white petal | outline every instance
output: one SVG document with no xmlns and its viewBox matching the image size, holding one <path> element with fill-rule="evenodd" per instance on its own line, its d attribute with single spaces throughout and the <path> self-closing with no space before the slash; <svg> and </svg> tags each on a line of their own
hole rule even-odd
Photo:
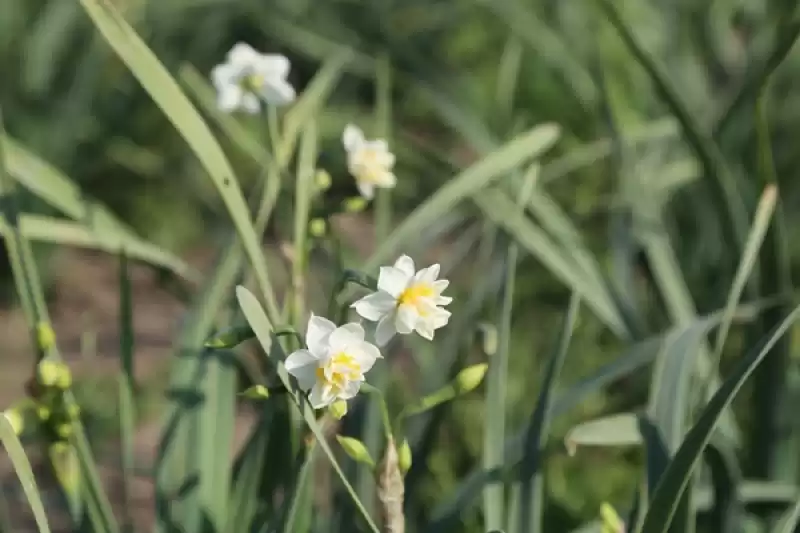
<svg viewBox="0 0 800 533">
<path fill-rule="evenodd" d="M 267 77 L 272 77 L 280 79 L 285 79 L 290 71 L 290 62 L 288 58 L 279 54 L 265 54 L 260 57 L 257 67 L 257 71 Z"/>
<path fill-rule="evenodd" d="M 399 334 L 410 334 L 415 328 L 419 315 L 417 308 L 413 305 L 401 304 L 398 309 L 395 322 L 395 326 Z"/>
<path fill-rule="evenodd" d="M 347 400 L 351 399 L 356 396 L 360 389 L 360 387 L 363 381 L 361 380 L 354 380 L 348 382 L 345 386 L 343 390 L 339 393 L 338 397 L 343 400 Z"/>
<path fill-rule="evenodd" d="M 375 140 L 365 141 L 363 144 L 364 149 L 371 150 L 377 154 L 383 155 L 384 154 L 391 154 L 388 150 L 388 144 L 385 140 L 381 139 L 377 139 Z"/>
<path fill-rule="evenodd" d="M 451 316 L 451 312 L 437 307 L 434 312 L 431 313 L 429 317 L 426 317 L 431 324 L 434 329 L 440 328 L 447 324 Z"/>
<path fill-rule="evenodd" d="M 417 272 L 415 276 L 415 280 L 428 284 L 432 284 L 437 278 L 440 271 L 440 264 L 434 264 Z"/>
<path fill-rule="evenodd" d="M 321 382 L 317 381 L 312 388 L 308 398 L 311 405 L 314 409 L 318 409 L 323 408 L 332 403 L 335 398 L 331 393 L 330 387 L 326 386 Z"/>
<path fill-rule="evenodd" d="M 224 63 L 213 68 L 210 75 L 212 82 L 218 91 L 228 87 L 230 85 L 238 85 L 238 81 L 243 71 L 235 65 Z"/>
<path fill-rule="evenodd" d="M 247 92 L 243 92 L 241 100 L 241 108 L 247 112 L 251 114 L 256 114 L 260 112 L 261 106 L 259 98 L 254 94 Z"/>
<path fill-rule="evenodd" d="M 336 328 L 335 324 L 326 318 L 312 314 L 307 325 L 306 336 L 306 344 L 312 354 L 319 358 L 323 358 L 327 356 L 329 336 Z"/>
<path fill-rule="evenodd" d="M 384 346 L 393 338 L 396 333 L 395 322 L 395 313 L 393 312 L 380 320 L 376 329 L 375 336 L 375 340 L 378 346 Z"/>
<path fill-rule="evenodd" d="M 418 320 L 415 330 L 420 336 L 428 340 L 433 340 L 434 336 L 434 328 L 432 323 L 428 320 Z"/>
<path fill-rule="evenodd" d="M 236 85 L 229 85 L 219 90 L 217 100 L 217 104 L 219 109 L 224 112 L 231 112 L 239 108 L 241 104 L 243 96 L 243 93 L 240 87 Z"/>
<path fill-rule="evenodd" d="M 357 301 L 351 305 L 362 318 L 371 321 L 378 321 L 384 316 L 392 311 L 396 304 L 396 299 L 389 293 L 379 290 L 379 291 L 366 296 Z"/>
<path fill-rule="evenodd" d="M 349 153 L 358 149 L 364 144 L 364 138 L 362 130 L 356 126 L 348 123 L 344 130 L 342 140 L 345 148 Z"/>
<path fill-rule="evenodd" d="M 432 284 L 437 294 L 441 295 L 442 292 L 448 287 L 450 283 L 448 280 L 442 279 L 443 280 L 438 280 L 433 282 Z"/>
<path fill-rule="evenodd" d="M 400 269 L 410 277 L 413 277 L 415 273 L 415 267 L 412 258 L 407 255 L 402 255 L 395 261 L 394 267 Z"/>
<path fill-rule="evenodd" d="M 452 297 L 440 296 L 436 296 L 433 300 L 435 304 L 435 305 L 442 306 L 447 305 L 451 303 L 453 299 Z"/>
<path fill-rule="evenodd" d="M 368 200 L 372 200 L 374 196 L 374 184 L 361 180 L 357 180 L 356 182 L 358 190 L 363 197 Z"/>
<path fill-rule="evenodd" d="M 229 63 L 243 67 L 251 67 L 257 64 L 261 57 L 261 54 L 248 44 L 240 41 L 239 43 L 235 44 L 229 52 L 227 58 Z"/>
<path fill-rule="evenodd" d="M 316 371 L 319 365 L 319 359 L 307 350 L 298 350 L 289 355 L 286 359 L 284 364 L 288 373 L 292 375 L 297 379 L 299 387 L 304 391 L 311 389 L 316 382 Z"/>
<path fill-rule="evenodd" d="M 329 343 L 332 351 L 350 346 L 358 345 L 364 340 L 365 332 L 362 326 L 357 323 L 349 323 L 337 328 L 330 334 Z"/>
<path fill-rule="evenodd" d="M 368 342 L 363 342 L 352 349 L 352 354 L 360 366 L 361 373 L 364 374 L 370 370 L 378 359 L 383 358 L 378 348 L 374 345 Z"/>
<path fill-rule="evenodd" d="M 274 106 L 281 106 L 286 105 L 294 101 L 296 94 L 294 89 L 289 83 L 282 79 L 268 79 L 262 86 L 261 93 L 266 102 Z"/>
<path fill-rule="evenodd" d="M 399 298 L 402 293 L 408 286 L 412 278 L 402 269 L 393 266 L 391 267 L 381 267 L 379 272 L 378 285 L 378 289 L 387 293 L 396 299 Z"/>
<path fill-rule="evenodd" d="M 395 175 L 391 171 L 387 171 L 381 173 L 375 180 L 376 186 L 383 188 L 395 188 L 397 180 Z"/>
</svg>

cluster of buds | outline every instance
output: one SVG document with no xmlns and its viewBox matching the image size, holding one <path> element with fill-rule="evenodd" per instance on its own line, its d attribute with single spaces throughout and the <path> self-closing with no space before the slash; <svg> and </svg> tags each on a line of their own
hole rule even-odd
<svg viewBox="0 0 800 533">
<path fill-rule="evenodd" d="M 28 393 L 32 402 L 32 410 L 39 427 L 45 434 L 49 442 L 60 442 L 69 440 L 74 430 L 73 426 L 79 415 L 79 408 L 74 402 L 67 399 L 65 393 L 72 384 L 72 376 L 67 364 L 46 358 L 37 365 L 35 375 L 27 384 Z M 20 421 L 18 433 L 22 433 L 23 425 Z"/>
</svg>

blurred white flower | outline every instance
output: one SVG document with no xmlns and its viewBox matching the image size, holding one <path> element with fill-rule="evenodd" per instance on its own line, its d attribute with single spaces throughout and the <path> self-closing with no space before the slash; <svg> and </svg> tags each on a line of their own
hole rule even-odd
<svg viewBox="0 0 800 533">
<path fill-rule="evenodd" d="M 440 269 L 438 263 L 416 272 L 413 260 L 408 255 L 403 255 L 390 267 L 381 267 L 378 282 L 378 291 L 355 302 L 352 306 L 360 316 L 369 321 L 377 321 L 376 338 L 377 345 L 385 345 L 396 333 L 409 334 L 414 331 L 428 340 L 433 340 L 435 330 L 447 324 L 451 313 L 440 306 L 448 305 L 453 299 L 441 295 L 448 286 L 450 281 L 437 279 Z"/>
<path fill-rule="evenodd" d="M 349 172 L 354 176 L 359 191 L 363 197 L 369 200 L 373 198 L 375 188 L 393 188 L 396 183 L 396 178 L 392 171 L 395 161 L 395 156 L 389 151 L 387 141 L 380 139 L 367 141 L 361 129 L 349 123 L 343 131 L 343 144 L 347 154 L 347 163 Z"/>
<path fill-rule="evenodd" d="M 295 99 L 295 91 L 286 79 L 290 68 L 290 62 L 285 56 L 273 54 L 261 54 L 246 43 L 237 43 L 228 53 L 226 62 L 215 67 L 211 73 L 212 81 L 217 90 L 218 106 L 222 111 L 231 112 L 240 109 L 252 114 L 261 111 L 261 98 L 269 105 L 280 106 L 290 103 Z"/>
<path fill-rule="evenodd" d="M 364 379 L 364 374 L 370 370 L 377 359 L 382 357 L 376 346 L 364 340 L 365 331 L 360 324 L 352 323 L 337 327 L 327 319 L 312 314 L 309 320 L 306 335 L 307 349 L 300 349 L 289 355 L 285 362 L 286 370 L 297 379 L 299 387 L 306 392 L 310 391 L 309 400 L 312 406 L 317 409 L 329 406 L 338 400 L 349 400 L 357 394 Z"/>
</svg>

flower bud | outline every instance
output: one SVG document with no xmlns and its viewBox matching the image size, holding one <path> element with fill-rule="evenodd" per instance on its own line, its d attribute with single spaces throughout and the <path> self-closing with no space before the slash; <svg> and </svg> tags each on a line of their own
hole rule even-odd
<svg viewBox="0 0 800 533">
<path fill-rule="evenodd" d="M 466 368 L 459 372 L 455 379 L 455 383 L 458 393 L 461 394 L 467 393 L 478 387 L 481 383 L 488 369 L 488 364 L 484 363 L 480 363 Z"/>
<path fill-rule="evenodd" d="M 600 510 L 601 522 L 602 522 L 601 529 L 601 533 L 625 533 L 625 526 L 624 522 L 620 517 L 616 510 L 608 503 L 604 502 L 601 506 Z"/>
<path fill-rule="evenodd" d="M 314 237 L 319 238 L 323 237 L 326 233 L 327 229 L 327 224 L 325 220 L 321 218 L 313 218 L 309 223 L 309 233 Z"/>
<path fill-rule="evenodd" d="M 63 423 L 65 424 L 60 424 L 56 426 L 55 431 L 58 437 L 64 440 L 66 440 L 73 435 L 73 429 L 72 425 L 68 423 Z"/>
<path fill-rule="evenodd" d="M 334 418 L 338 420 L 342 419 L 347 413 L 348 409 L 347 402 L 344 400 L 339 400 L 329 405 L 329 411 Z"/>
<path fill-rule="evenodd" d="M 332 181 L 331 177 L 329 173 L 323 169 L 319 169 L 315 174 L 314 179 L 315 185 L 318 191 L 325 191 L 329 189 L 332 185 Z"/>
<path fill-rule="evenodd" d="M 240 395 L 246 398 L 254 400 L 263 400 L 269 398 L 269 393 L 268 389 L 263 385 L 259 384 L 254 386 L 250 387 L 241 393 Z"/>
<path fill-rule="evenodd" d="M 36 327 L 37 333 L 37 340 L 40 350 L 45 353 L 54 347 L 56 339 L 54 331 L 48 322 L 39 322 Z"/>
<path fill-rule="evenodd" d="M 39 405 L 36 409 L 36 414 L 39 420 L 45 422 L 50 419 L 51 414 L 51 410 L 48 406 L 44 405 Z"/>
<path fill-rule="evenodd" d="M 405 475 L 411 467 L 412 463 L 412 455 L 410 447 L 408 443 L 407 439 L 403 439 L 399 447 L 398 452 L 398 460 L 401 471 Z"/>
<path fill-rule="evenodd" d="M 365 210 L 367 206 L 367 201 L 363 197 L 359 196 L 346 199 L 343 204 L 344 210 L 349 213 L 357 213 L 361 212 Z"/>
<path fill-rule="evenodd" d="M 375 463 L 371 457 L 369 452 L 366 447 L 362 442 L 355 438 L 345 437 L 337 435 L 336 438 L 342 448 L 349 457 L 358 462 L 374 467 Z"/>
</svg>

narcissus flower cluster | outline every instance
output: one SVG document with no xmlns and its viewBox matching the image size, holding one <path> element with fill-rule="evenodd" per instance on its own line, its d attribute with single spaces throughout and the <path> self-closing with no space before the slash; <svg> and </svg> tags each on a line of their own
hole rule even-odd
<svg viewBox="0 0 800 533">
<path fill-rule="evenodd" d="M 296 99 L 296 92 L 287 79 L 290 69 L 290 59 L 278 54 L 262 54 L 246 43 L 237 43 L 228 53 L 225 62 L 215 67 L 211 72 L 211 79 L 217 91 L 217 105 L 220 110 L 226 112 L 243 111 L 250 114 L 260 113 L 263 104 L 275 107 L 288 105 Z M 394 188 L 397 180 L 393 171 L 395 156 L 389 149 L 388 143 L 382 139 L 367 140 L 362 130 L 353 124 L 348 124 L 343 131 L 342 140 L 347 156 L 347 168 L 355 180 L 357 189 L 364 199 L 372 200 L 376 188 Z"/>
<path fill-rule="evenodd" d="M 365 375 L 382 356 L 378 347 L 384 345 L 397 334 L 410 334 L 414 332 L 429 340 L 433 339 L 435 330 L 444 326 L 449 320 L 450 312 L 442 308 L 453 300 L 441 294 L 450 282 L 438 279 L 440 268 L 438 264 L 416 271 L 412 259 L 404 254 L 393 265 L 380 268 L 378 290 L 360 299 L 351 306 L 366 321 L 377 322 L 374 343 L 366 341 L 366 332 L 361 324 L 353 322 L 340 326 L 321 316 L 312 315 L 308 323 L 305 340 L 306 348 L 290 353 L 285 362 L 286 370 L 294 376 L 300 388 L 308 394 L 309 403 L 316 409 L 328 407 L 337 402 L 346 402 L 357 394 L 365 380 Z"/>
<path fill-rule="evenodd" d="M 356 322 L 337 325 L 324 317 L 312 315 L 306 328 L 305 347 L 290 354 L 285 361 L 286 370 L 296 379 L 299 387 L 308 394 L 309 401 L 314 408 L 336 407 L 337 412 L 346 411 L 346 402 L 357 394 L 365 380 L 365 375 L 382 356 L 378 346 L 385 346 L 396 334 L 407 335 L 415 332 L 425 339 L 432 340 L 435 331 L 447 324 L 451 313 L 443 308 L 451 302 L 451 298 L 441 295 L 450 282 L 438 279 L 440 267 L 436 264 L 417 271 L 411 258 L 404 254 L 391 266 L 381 267 L 376 291 L 358 300 L 351 306 L 363 320 L 376 323 L 374 339 L 370 342 L 362 325 Z M 260 53 L 246 43 L 238 43 L 229 51 L 225 62 L 212 70 L 211 77 L 217 90 L 218 106 L 224 112 L 242 111 L 252 114 L 260 112 L 263 105 L 277 107 L 293 103 L 297 94 L 287 79 L 291 62 L 283 55 Z M 346 124 L 342 137 L 348 169 L 361 196 L 353 199 L 365 203 L 374 197 L 376 188 L 389 189 L 395 187 L 397 180 L 394 173 L 395 157 L 385 139 L 367 139 L 363 131 L 354 124 Z M 325 233 L 324 221 L 316 220 L 311 229 L 318 236 Z M 330 178 L 326 175 L 315 181 L 322 191 L 330 187 Z"/>
</svg>

